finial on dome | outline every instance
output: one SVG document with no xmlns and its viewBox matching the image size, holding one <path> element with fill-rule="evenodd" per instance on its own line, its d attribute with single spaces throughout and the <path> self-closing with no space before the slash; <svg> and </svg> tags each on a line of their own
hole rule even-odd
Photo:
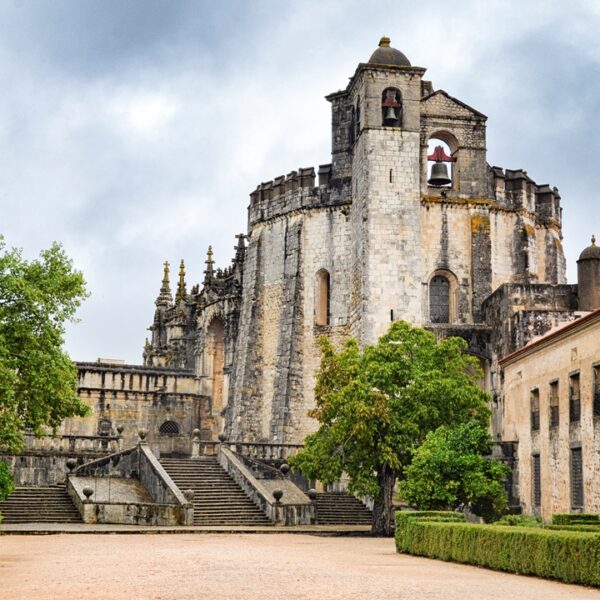
<svg viewBox="0 0 600 600">
<path fill-rule="evenodd" d="M 379 47 L 390 47 L 391 41 L 389 37 L 387 36 L 382 36 L 379 43 Z"/>
<path fill-rule="evenodd" d="M 592 235 L 591 241 L 591 245 L 594 246 L 596 246 L 596 240 L 595 235 Z"/>
</svg>

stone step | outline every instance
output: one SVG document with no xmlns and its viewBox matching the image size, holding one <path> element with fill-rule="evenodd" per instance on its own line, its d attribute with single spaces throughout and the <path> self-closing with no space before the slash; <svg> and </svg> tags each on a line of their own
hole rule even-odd
<svg viewBox="0 0 600 600">
<path fill-rule="evenodd" d="M 372 520 L 372 513 L 356 498 L 348 494 L 342 493 L 322 493 L 317 495 L 315 502 L 316 524 L 335 524 L 356 525 L 371 524 Z"/>
<path fill-rule="evenodd" d="M 166 471 L 181 490 L 191 489 L 195 492 L 194 501 L 194 524 L 209 525 L 243 525 L 270 524 L 269 520 L 255 505 L 222 467 L 218 463 L 215 458 L 205 458 L 200 460 L 184 459 L 167 459 L 160 461 Z"/>
<path fill-rule="evenodd" d="M 71 499 L 63 486 L 53 486 L 38 488 L 16 488 L 13 492 L 4 502 L 0 502 L 0 511 L 3 515 L 5 524 L 16 523 L 49 522 L 65 523 L 81 522 L 81 518 Z"/>
</svg>

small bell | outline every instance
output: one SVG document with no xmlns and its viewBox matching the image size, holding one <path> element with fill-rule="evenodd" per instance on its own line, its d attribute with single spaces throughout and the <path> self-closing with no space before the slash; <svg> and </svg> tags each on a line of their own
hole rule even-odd
<svg viewBox="0 0 600 600">
<path fill-rule="evenodd" d="M 395 126 L 399 124 L 399 121 L 396 113 L 396 109 L 390 106 L 386 108 L 386 112 L 384 120 L 384 126 Z"/>
<path fill-rule="evenodd" d="M 444 162 L 435 162 L 432 167 L 431 176 L 428 181 L 428 184 L 432 186 L 443 186 L 451 184 L 452 181 L 449 176 L 447 166 Z"/>
</svg>

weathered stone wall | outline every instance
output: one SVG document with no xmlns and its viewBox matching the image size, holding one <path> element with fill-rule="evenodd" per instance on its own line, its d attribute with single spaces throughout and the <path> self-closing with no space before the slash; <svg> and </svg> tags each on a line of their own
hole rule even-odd
<svg viewBox="0 0 600 600">
<path fill-rule="evenodd" d="M 251 194 L 249 213 L 250 243 L 245 257 L 239 327 L 231 385 L 231 404 L 227 419 L 227 433 L 231 440 L 298 442 L 316 426 L 306 414 L 314 404 L 314 382 L 319 363 L 318 337 L 325 334 L 339 346 L 351 334 L 363 344 L 374 343 L 396 318 L 431 327 L 439 336 L 457 333 L 467 340 L 471 351 L 482 359 L 488 388 L 497 389 L 495 364 L 508 346 L 520 343 L 544 328 L 531 322 L 541 320 L 539 311 L 555 313 L 554 323 L 576 308 L 572 301 L 560 302 L 543 286 L 531 298 L 529 317 L 512 296 L 501 311 L 484 307 L 484 302 L 502 283 L 563 283 L 565 279 L 560 234 L 560 198 L 556 190 L 537 185 L 523 172 L 490 168 L 486 161 L 485 116 L 442 91 L 435 92 L 420 83 L 424 70 L 417 67 L 383 67 L 360 64 L 346 90 L 327 96 L 332 106 L 332 165 L 322 165 L 316 187 L 314 169 L 300 169 L 262 184 Z M 432 136 L 447 142 L 455 159 L 452 185 L 442 189 L 427 185 L 428 142 Z M 450 283 L 450 323 L 431 325 L 429 286 L 434 275 L 443 275 Z M 390 86 L 399 90 L 402 102 L 400 127 L 382 126 L 382 94 Z M 316 325 L 317 273 L 325 269 L 330 277 L 329 323 Z M 502 323 L 500 335 L 488 324 Z M 488 319 L 494 311 L 500 322 Z"/>
<path fill-rule="evenodd" d="M 116 435 L 118 426 L 123 427 L 123 442 L 126 447 L 136 444 L 138 430 L 143 427 L 148 430 L 148 441 L 153 447 L 160 448 L 162 440 L 158 430 L 165 421 L 174 421 L 179 427 L 178 446 L 171 449 L 177 452 L 189 453 L 191 448 L 191 435 L 194 428 L 212 430 L 213 423 L 209 400 L 198 393 L 198 383 L 192 372 L 133 366 L 96 363 L 78 363 L 79 378 L 78 387 L 79 396 L 93 410 L 88 417 L 67 419 L 61 427 L 61 434 L 84 435 L 96 435 L 100 433 L 101 421 L 107 421 L 107 434 Z"/>
<path fill-rule="evenodd" d="M 520 501 L 526 514 L 540 512 L 544 519 L 549 519 L 553 513 L 572 512 L 571 494 L 570 449 L 581 446 L 583 462 L 584 494 L 583 512 L 600 513 L 600 419 L 593 416 L 593 379 L 592 366 L 600 363 L 598 343 L 600 336 L 600 312 L 593 318 L 569 325 L 562 334 L 551 335 L 504 364 L 504 401 L 501 408 L 503 424 L 501 433 L 504 440 L 518 442 Z M 580 374 L 581 419 L 570 422 L 569 407 L 569 375 Z M 541 507 L 533 506 L 532 475 L 532 454 L 539 454 L 541 467 Z M 559 395 L 559 423 L 557 427 L 550 427 L 549 386 L 551 381 L 558 381 Z M 539 431 L 531 431 L 531 392 L 534 388 L 539 390 Z"/>
</svg>

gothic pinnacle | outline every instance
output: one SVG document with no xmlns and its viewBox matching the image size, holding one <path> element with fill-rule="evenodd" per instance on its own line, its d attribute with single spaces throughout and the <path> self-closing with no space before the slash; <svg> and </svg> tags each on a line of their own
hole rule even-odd
<svg viewBox="0 0 600 600">
<path fill-rule="evenodd" d="M 169 262 L 165 261 L 163 265 L 163 277 L 159 295 L 156 301 L 156 305 L 168 305 L 172 304 L 172 297 L 169 282 Z"/>
<path fill-rule="evenodd" d="M 213 266 L 214 266 L 213 253 L 212 246 L 209 246 L 207 253 L 207 259 L 204 263 L 208 266 L 204 272 L 205 276 L 204 283 L 207 284 L 212 281 L 214 275 L 214 271 Z"/>
<path fill-rule="evenodd" d="M 179 301 L 181 299 L 185 299 L 186 295 L 187 295 L 185 279 L 185 269 L 184 260 L 182 259 L 180 263 L 179 272 L 179 276 L 178 287 L 176 295 L 176 301 Z"/>
<path fill-rule="evenodd" d="M 239 262 L 239 263 L 243 262 L 246 248 L 245 244 L 245 240 L 246 236 L 243 234 L 238 234 L 234 237 L 236 237 L 238 241 L 235 247 L 236 254 L 235 255 L 234 262 Z"/>
</svg>

